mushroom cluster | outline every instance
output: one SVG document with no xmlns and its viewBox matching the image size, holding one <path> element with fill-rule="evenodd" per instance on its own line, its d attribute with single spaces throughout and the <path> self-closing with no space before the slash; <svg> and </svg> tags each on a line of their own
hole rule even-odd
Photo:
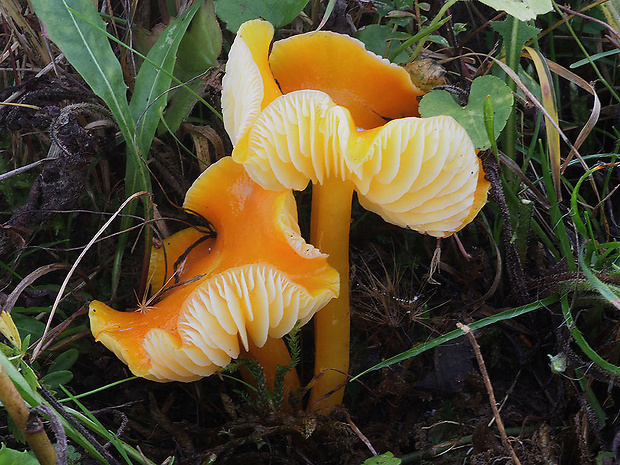
<svg viewBox="0 0 620 465">
<path fill-rule="evenodd" d="M 319 31 L 273 42 L 273 26 L 262 19 L 242 24 L 230 51 L 221 94 L 225 127 L 234 145 L 233 155 L 209 167 L 187 192 L 184 208 L 210 221 L 218 235 L 212 238 L 199 229 L 185 229 L 167 239 L 161 249 L 153 250 L 150 275 L 159 300 L 136 312 L 118 312 L 98 301 L 90 305 L 92 333 L 130 367 L 134 374 L 158 381 L 191 381 L 210 374 L 248 350 L 273 379 L 276 364 L 286 365 L 288 354 L 281 339 L 297 322 L 306 323 L 315 313 L 315 377 L 309 407 L 326 408 L 341 403 L 349 368 L 349 267 L 348 246 L 353 192 L 363 207 L 380 215 L 388 222 L 437 237 L 447 237 L 470 223 L 485 203 L 489 187 L 476 152 L 465 130 L 450 117 L 418 118 L 418 98 L 422 92 L 412 84 L 407 71 L 367 51 L 361 42 L 345 35 Z M 312 182 L 311 246 L 300 236 L 295 202 L 291 190 L 302 190 Z"/>
<path fill-rule="evenodd" d="M 94 336 L 126 363 L 135 375 L 158 381 L 193 381 L 208 375 L 227 365 L 244 350 L 256 357 L 266 370 L 267 379 L 274 377 L 276 364 L 286 365 L 288 354 L 281 339 L 299 321 L 302 325 L 339 292 L 339 275 L 327 262 L 327 257 L 300 237 L 296 205 L 291 191 L 270 191 L 262 188 L 249 178 L 243 167 L 227 157 L 212 165 L 198 178 L 187 193 L 184 205 L 186 210 L 209 220 L 216 230 L 217 237 L 210 237 L 202 230 L 191 228 L 183 230 L 166 239 L 162 248 L 153 251 L 150 269 L 151 280 L 161 299 L 140 311 L 119 312 L 98 301 L 91 302 L 89 315 Z"/>
<path fill-rule="evenodd" d="M 264 188 L 276 191 L 303 189 L 312 181 L 311 243 L 329 255 L 329 262 L 341 275 L 340 297 L 331 301 L 315 318 L 315 381 L 310 401 L 314 408 L 327 407 L 341 403 L 349 366 L 349 334 L 348 243 L 353 191 L 363 207 L 380 215 L 388 222 L 437 237 L 446 237 L 471 222 L 485 202 L 489 187 L 473 145 L 465 130 L 449 116 L 419 119 L 417 98 L 422 92 L 414 86 L 405 70 L 365 50 L 363 43 L 344 35 L 321 31 L 298 35 L 272 43 L 273 27 L 265 21 L 256 20 L 243 23 L 231 48 L 222 90 L 222 104 L 225 126 L 234 145 L 233 159 L 244 165 L 250 177 Z"/>
</svg>

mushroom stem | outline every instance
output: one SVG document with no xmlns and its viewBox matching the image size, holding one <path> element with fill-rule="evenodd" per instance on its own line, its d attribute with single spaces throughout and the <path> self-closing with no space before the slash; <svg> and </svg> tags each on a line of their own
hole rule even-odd
<svg viewBox="0 0 620 465">
<path fill-rule="evenodd" d="M 349 293 L 349 236 L 352 198 L 354 186 L 350 181 L 343 181 L 337 177 L 325 179 L 321 185 L 317 184 L 313 185 L 311 223 L 311 243 L 328 255 L 328 263 L 340 273 L 340 294 L 315 315 L 315 366 L 314 370 L 316 381 L 312 389 L 310 399 L 310 409 L 314 410 L 330 408 L 341 404 L 344 393 L 344 384 L 347 380 L 349 365 L 350 320 Z"/>
<path fill-rule="evenodd" d="M 277 366 L 287 366 L 292 361 L 287 347 L 282 338 L 273 338 L 269 337 L 263 346 L 259 348 L 249 339 L 249 355 L 261 365 L 269 388 L 273 394 Z M 284 408 L 287 409 L 290 407 L 289 401 L 289 394 L 300 388 L 300 383 L 296 369 L 294 368 L 287 372 L 284 378 L 283 392 Z"/>
</svg>

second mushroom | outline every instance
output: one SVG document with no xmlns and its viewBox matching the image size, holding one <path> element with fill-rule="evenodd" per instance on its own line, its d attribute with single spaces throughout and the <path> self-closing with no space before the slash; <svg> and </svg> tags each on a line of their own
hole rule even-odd
<svg viewBox="0 0 620 465">
<path fill-rule="evenodd" d="M 340 297 L 329 303 L 315 318 L 315 382 L 310 401 L 314 409 L 340 404 L 349 368 L 349 333 L 348 244 L 352 197 L 355 190 L 361 206 L 380 215 L 388 222 L 437 237 L 446 237 L 467 225 L 484 205 L 489 187 L 472 143 L 465 130 L 451 117 L 419 118 L 417 98 L 422 92 L 412 84 L 406 71 L 365 50 L 362 43 L 348 36 L 325 31 L 302 34 L 272 43 L 273 27 L 267 22 L 256 20 L 242 24 L 231 49 L 223 84 L 222 105 L 225 124 L 234 146 L 233 159 L 244 165 L 249 175 L 264 188 L 273 190 L 304 189 L 309 182 L 313 183 L 311 229 L 311 242 L 329 255 L 329 262 L 341 275 Z"/>
<path fill-rule="evenodd" d="M 295 201 L 290 191 L 266 191 L 250 179 L 241 165 L 226 157 L 208 168 L 188 191 L 184 205 L 186 210 L 209 220 L 217 232 L 217 238 L 210 237 L 202 230 L 191 228 L 180 231 L 164 241 L 163 247 L 152 254 L 150 273 L 159 299 L 136 311 L 119 312 L 98 301 L 91 302 L 89 315 L 94 336 L 126 363 L 135 375 L 158 381 L 192 381 L 211 374 L 223 367 L 245 350 L 257 359 L 272 382 L 277 364 L 286 365 L 289 353 L 280 338 L 289 332 L 297 322 L 305 323 L 332 298 L 339 294 L 339 274 L 328 264 L 326 256 L 303 240 L 299 231 Z"/>
</svg>

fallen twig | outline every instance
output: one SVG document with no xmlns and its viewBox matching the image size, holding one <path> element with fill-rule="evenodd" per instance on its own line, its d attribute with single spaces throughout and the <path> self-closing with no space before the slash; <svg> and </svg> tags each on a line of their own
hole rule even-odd
<svg viewBox="0 0 620 465">
<path fill-rule="evenodd" d="M 500 434 L 503 445 L 510 454 L 515 465 L 521 465 L 521 463 L 513 449 L 508 439 L 497 405 L 493 390 L 483 357 L 476 339 L 471 330 L 468 326 L 461 323 L 457 323 L 457 327 L 462 330 L 472 345 L 489 398 L 494 417 Z"/>
</svg>

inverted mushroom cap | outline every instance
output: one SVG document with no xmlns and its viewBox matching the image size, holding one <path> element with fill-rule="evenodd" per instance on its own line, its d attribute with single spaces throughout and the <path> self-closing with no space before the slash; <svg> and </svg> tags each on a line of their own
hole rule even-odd
<svg viewBox="0 0 620 465">
<path fill-rule="evenodd" d="M 244 165 L 250 176 L 263 187 L 273 190 L 304 188 L 309 181 L 322 185 L 328 177 L 352 182 L 364 207 L 381 215 L 386 221 L 438 237 L 450 235 L 470 222 L 485 203 L 489 184 L 485 179 L 477 154 L 466 131 L 451 117 L 417 118 L 417 98 L 422 92 L 412 84 L 406 71 L 367 51 L 360 42 L 347 36 L 328 32 L 302 34 L 274 43 L 270 54 L 269 45 L 274 30 L 267 22 L 256 20 L 243 24 L 231 50 L 224 80 L 222 104 L 226 127 L 235 145 L 233 159 Z M 280 86 L 273 90 L 273 79 Z"/>
<path fill-rule="evenodd" d="M 287 39 L 274 42 L 270 52 L 273 29 L 270 23 L 260 20 L 252 20 L 241 25 L 230 51 L 223 82 L 222 104 L 225 127 L 233 143 L 237 143 L 253 123 L 258 114 L 280 95 L 300 90 L 318 90 L 329 94 L 336 103 L 349 109 L 358 127 L 368 129 L 379 126 L 392 119 L 410 116 L 419 116 L 417 98 L 423 93 L 412 83 L 407 71 L 366 50 L 362 42 L 349 36 L 326 31 L 312 32 L 293 36 Z"/>
<path fill-rule="evenodd" d="M 277 192 L 264 190 L 250 179 L 242 166 L 225 157 L 204 172 L 187 193 L 184 207 L 208 219 L 217 230 L 217 238 L 204 238 L 204 233 L 193 229 L 181 231 L 166 240 L 162 249 L 154 250 L 151 266 L 152 283 L 165 284 L 161 293 L 162 298 L 142 312 L 117 312 L 99 301 L 92 302 L 90 308 L 91 329 L 95 337 L 126 363 L 134 374 L 157 381 L 192 381 L 211 374 L 238 356 L 242 346 L 248 351 L 250 339 L 257 347 L 262 347 L 268 337 L 278 338 L 288 333 L 298 321 L 305 323 L 332 298 L 338 296 L 339 282 L 338 273 L 328 265 L 326 256 L 304 241 L 298 230 L 295 200 L 289 190 Z"/>
</svg>

